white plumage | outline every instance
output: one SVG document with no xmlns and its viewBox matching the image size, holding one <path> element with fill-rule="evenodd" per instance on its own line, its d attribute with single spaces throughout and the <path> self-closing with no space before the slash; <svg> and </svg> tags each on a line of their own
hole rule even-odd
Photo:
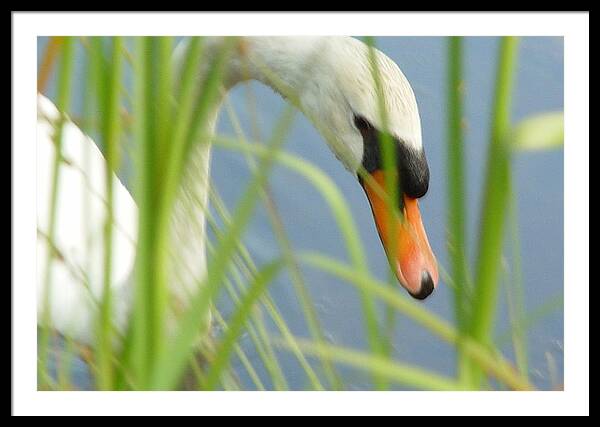
<svg viewBox="0 0 600 427">
<path fill-rule="evenodd" d="M 52 324 L 56 329 L 81 341 L 88 343 L 92 341 L 97 302 L 102 297 L 103 275 L 103 228 L 106 210 L 105 181 L 106 162 L 95 143 L 70 121 L 65 122 L 62 137 L 62 160 L 60 166 L 56 212 L 55 237 L 52 244 L 58 254 L 51 266 L 51 285 L 49 289 L 49 304 Z M 53 165 L 56 149 L 52 138 L 58 124 L 60 115 L 53 103 L 42 95 L 38 95 L 37 144 L 37 267 L 38 321 L 42 320 L 47 251 L 47 246 Z M 130 194 L 114 173 L 114 209 L 116 221 L 114 240 L 115 261 L 111 279 L 115 301 L 115 324 L 123 326 L 130 299 L 131 286 L 127 286 L 134 264 L 137 227 L 137 208 Z"/>
</svg>

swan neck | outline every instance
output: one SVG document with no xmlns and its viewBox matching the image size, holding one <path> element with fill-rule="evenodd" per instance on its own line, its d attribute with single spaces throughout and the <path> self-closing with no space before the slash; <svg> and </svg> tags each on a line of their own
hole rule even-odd
<svg viewBox="0 0 600 427">
<path fill-rule="evenodd" d="M 306 81 L 307 71 L 307 66 L 314 63 L 320 52 L 325 48 L 329 40 L 325 37 L 277 37 L 258 36 L 254 37 L 237 37 L 227 62 L 224 83 L 225 91 L 221 93 L 221 97 L 225 96 L 228 91 L 240 82 L 251 80 L 257 80 L 268 86 L 285 97 L 288 90 L 297 92 Z M 211 64 L 227 41 L 227 37 L 205 37 L 205 51 L 206 59 L 202 64 Z M 204 67 L 201 74 L 205 74 L 208 70 Z"/>
<path fill-rule="evenodd" d="M 186 273 L 174 280 L 181 286 L 176 286 L 175 292 L 181 301 L 186 301 L 195 291 L 198 281 L 206 273 L 205 222 L 205 211 L 208 205 L 211 144 L 220 110 L 227 93 L 238 83 L 249 80 L 260 81 L 285 97 L 286 90 L 298 90 L 299 86 L 306 78 L 302 62 L 307 61 L 314 50 L 316 38 L 306 37 L 243 37 L 238 39 L 226 63 L 223 85 L 206 116 L 200 134 L 208 139 L 196 141 L 191 153 L 184 178 L 184 182 L 175 206 L 172 228 L 173 247 L 178 248 L 174 258 L 174 274 L 181 271 L 182 266 Z M 208 75 L 209 68 L 223 47 L 225 37 L 206 37 L 204 41 L 204 52 L 199 76 L 201 80 Z M 178 48 L 175 59 L 180 65 L 189 42 L 185 41 Z"/>
</svg>

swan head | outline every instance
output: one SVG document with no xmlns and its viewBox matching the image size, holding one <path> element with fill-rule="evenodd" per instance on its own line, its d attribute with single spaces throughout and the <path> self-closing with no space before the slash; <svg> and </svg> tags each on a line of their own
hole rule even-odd
<svg viewBox="0 0 600 427">
<path fill-rule="evenodd" d="M 357 178 L 369 200 L 378 232 L 390 263 L 401 285 L 415 298 L 424 299 L 433 291 L 438 281 L 437 264 L 426 235 L 419 211 L 418 200 L 427 193 L 429 182 L 429 170 L 421 139 L 421 126 L 416 100 L 410 84 L 397 65 L 382 52 L 375 50 L 380 85 L 377 89 L 368 47 L 358 40 L 350 38 L 329 38 L 315 54 L 314 68 L 308 73 L 318 78 L 308 78 L 300 98 L 301 108 L 325 138 L 336 156 Z M 386 190 L 387 178 L 382 151 L 382 140 L 391 143 L 399 185 L 396 201 L 391 202 Z M 377 93 L 384 93 L 382 103 Z"/>
</svg>

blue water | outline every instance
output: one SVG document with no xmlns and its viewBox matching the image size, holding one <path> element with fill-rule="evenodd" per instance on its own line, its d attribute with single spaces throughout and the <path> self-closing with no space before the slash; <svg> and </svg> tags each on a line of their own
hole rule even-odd
<svg viewBox="0 0 600 427">
<path fill-rule="evenodd" d="M 533 316 L 544 303 L 558 300 L 553 309 L 537 319 L 527 330 L 528 353 L 531 378 L 539 388 L 555 387 L 548 361 L 555 363 L 558 384 L 562 384 L 563 366 L 563 315 L 562 304 L 563 282 L 563 150 L 515 155 L 513 163 L 517 197 L 526 313 Z M 421 203 L 422 214 L 431 244 L 440 263 L 447 269 L 446 232 L 446 60 L 445 39 L 437 37 L 380 37 L 375 40 L 378 47 L 399 64 L 414 89 L 421 114 L 423 138 L 431 172 L 430 190 Z M 469 253 L 473 259 L 479 224 L 480 199 L 486 161 L 498 39 L 490 37 L 472 37 L 465 40 L 465 91 L 466 149 Z M 342 260 L 346 257 L 340 234 L 319 194 L 298 175 L 278 166 L 271 177 L 270 183 L 274 199 L 294 249 L 317 251 Z M 388 267 L 366 198 L 356 179 L 347 172 L 328 149 L 319 134 L 305 118 L 298 114 L 284 149 L 298 155 L 325 171 L 344 194 L 359 228 L 372 273 L 384 281 L 387 277 Z M 563 109 L 563 38 L 528 37 L 521 39 L 516 85 L 513 103 L 513 120 L 517 121 L 537 112 Z M 328 339 L 336 344 L 359 349 L 367 349 L 359 298 L 354 288 L 319 271 L 302 267 L 302 274 L 309 288 Z M 452 348 L 403 316 L 398 316 L 394 339 L 394 358 L 452 376 L 455 368 L 455 355 Z M 213 182 L 229 208 L 233 210 L 250 174 L 243 154 L 217 149 L 213 151 L 212 170 Z M 278 248 L 265 207 L 259 206 L 243 239 L 258 265 L 278 256 Z M 283 273 L 271 286 L 270 291 L 295 336 L 310 337 L 300 307 L 288 276 Z M 250 88 L 258 100 L 256 107 L 262 136 L 268 136 L 286 103 L 269 89 L 257 83 L 251 83 Z M 453 319 L 452 292 L 443 280 L 432 296 L 422 304 L 448 321 Z M 248 86 L 239 86 L 232 91 L 231 100 L 247 133 L 251 134 L 253 119 L 246 111 Z M 281 363 L 291 388 L 300 389 L 306 385 L 306 378 L 294 358 L 281 352 Z M 355 370 L 342 369 L 347 389 L 372 389 L 369 377 Z M 502 301 L 495 324 L 498 338 L 510 327 L 504 288 L 500 290 Z M 243 346 L 256 367 L 260 367 L 260 360 L 247 336 L 242 339 Z M 226 113 L 222 113 L 217 130 L 223 134 L 235 135 Z M 503 342 L 505 356 L 513 358 L 510 339 Z M 253 387 L 241 368 L 237 370 L 247 388 Z M 226 315 L 231 306 L 224 300 L 220 305 Z M 46 40 L 42 38 L 37 42 L 41 52 Z M 80 100 L 74 100 L 76 112 L 80 106 Z M 53 87 L 47 93 L 52 97 Z"/>
</svg>

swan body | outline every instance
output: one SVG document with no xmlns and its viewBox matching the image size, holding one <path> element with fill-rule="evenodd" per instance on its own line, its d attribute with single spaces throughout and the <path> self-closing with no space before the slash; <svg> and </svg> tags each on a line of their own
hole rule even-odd
<svg viewBox="0 0 600 427">
<path fill-rule="evenodd" d="M 421 126 L 416 100 L 409 83 L 396 64 L 380 51 L 375 51 L 381 80 L 388 131 L 396 142 L 403 193 L 399 202 L 407 220 L 399 223 L 399 236 L 391 236 L 388 225 L 391 219 L 385 204 L 375 190 L 373 182 L 384 184 L 378 140 L 380 130 L 384 128 L 367 45 L 351 37 L 243 37 L 227 64 L 223 95 L 239 82 L 250 79 L 259 80 L 285 96 L 288 89 L 297 96 L 297 106 L 320 132 L 335 155 L 353 175 L 357 176 L 369 199 L 378 230 L 387 253 L 391 239 L 398 239 L 399 255 L 390 261 L 402 285 L 416 298 L 425 298 L 437 283 L 437 269 L 421 221 L 416 199 L 427 192 L 429 174 L 421 140 Z M 63 124 L 62 155 L 55 234 L 52 244 L 57 255 L 51 264 L 51 287 L 48 295 L 50 324 L 59 331 L 85 343 L 93 343 L 93 324 L 97 315 L 96 305 L 102 294 L 102 259 L 106 196 L 104 186 L 106 162 L 94 142 L 67 118 Z M 172 295 L 184 305 L 206 271 L 204 211 L 207 205 L 210 158 L 210 144 L 196 144 L 187 162 L 182 188 L 178 194 L 171 223 L 172 257 L 169 279 Z M 113 172 L 115 201 L 114 267 L 111 273 L 115 328 L 124 331 L 132 296 L 131 279 L 135 256 L 137 224 L 137 207 L 132 197 Z M 38 319 L 42 318 L 44 307 L 44 277 L 49 245 L 47 241 L 52 169 L 56 149 L 52 137 L 60 120 L 56 107 L 42 95 L 38 95 L 38 181 Z M 199 79 L 223 42 L 222 37 L 206 37 L 204 53 L 206 59 L 198 72 Z M 210 113 L 206 131 L 213 132 L 218 114 L 220 101 Z M 187 47 L 185 40 L 177 48 L 174 55 L 175 66 L 180 64 Z M 374 178 L 370 184 L 357 175 L 361 166 Z"/>
<path fill-rule="evenodd" d="M 54 328 L 84 343 L 90 343 L 93 339 L 93 325 L 97 311 L 97 302 L 101 300 L 103 281 L 103 225 L 105 220 L 106 204 L 105 180 L 106 162 L 96 144 L 68 119 L 63 125 L 61 158 L 56 209 L 55 235 L 51 247 L 57 252 L 51 265 L 51 277 L 48 295 L 51 323 Z M 37 142 L 37 300 L 38 323 L 43 317 L 45 290 L 45 278 L 48 249 L 50 206 L 53 166 L 56 148 L 52 138 L 60 120 L 60 114 L 52 102 L 42 95 L 38 95 Z M 131 287 L 127 286 L 134 264 L 137 227 L 137 207 L 130 194 L 117 177 L 113 174 L 115 227 L 113 244 L 115 261 L 111 276 L 114 298 L 114 318 L 116 324 L 124 325 L 131 294 Z"/>
</svg>

